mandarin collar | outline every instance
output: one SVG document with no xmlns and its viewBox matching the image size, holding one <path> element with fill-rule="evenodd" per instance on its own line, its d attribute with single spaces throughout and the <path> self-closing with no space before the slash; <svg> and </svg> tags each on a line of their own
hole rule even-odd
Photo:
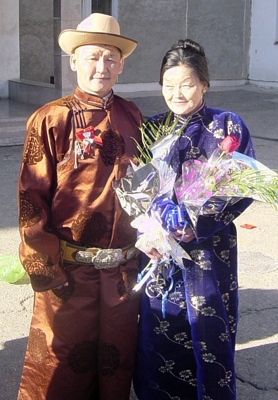
<svg viewBox="0 0 278 400">
<path fill-rule="evenodd" d="M 114 93 L 112 89 L 108 95 L 102 98 L 102 97 L 88 93 L 83 91 L 78 87 L 77 86 L 74 93 L 74 97 L 78 100 L 90 106 L 91 106 L 105 110 L 110 109 L 113 102 L 114 97 Z"/>
<path fill-rule="evenodd" d="M 207 107 L 204 101 L 203 102 L 199 109 L 197 110 L 192 114 L 187 116 L 183 115 L 174 114 L 174 119 L 177 118 L 183 123 L 187 125 L 189 125 L 193 124 L 197 121 L 205 117 L 207 113 Z"/>
</svg>

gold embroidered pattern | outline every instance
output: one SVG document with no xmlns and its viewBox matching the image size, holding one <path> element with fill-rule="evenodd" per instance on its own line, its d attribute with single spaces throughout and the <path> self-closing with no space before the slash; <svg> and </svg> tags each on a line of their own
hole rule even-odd
<svg viewBox="0 0 278 400">
<path fill-rule="evenodd" d="M 100 344 L 99 355 L 99 371 L 101 375 L 105 376 L 109 376 L 113 375 L 118 368 L 120 363 L 120 353 L 118 349 L 115 345 L 106 343 L 102 343 Z"/>
<path fill-rule="evenodd" d="M 34 165 L 41 161 L 43 159 L 44 153 L 44 148 L 42 139 L 39 135 L 37 129 L 33 128 L 32 128 L 29 134 L 24 150 L 23 159 L 23 163 L 25 163 L 29 165 Z"/>
<path fill-rule="evenodd" d="M 72 231 L 74 239 L 75 240 L 83 245 L 88 247 L 92 246 L 101 239 L 107 230 L 107 221 L 105 217 L 102 213 L 98 212 L 86 212 L 79 215 L 77 219 L 73 222 L 72 227 Z"/>
<path fill-rule="evenodd" d="M 96 342 L 87 340 L 77 344 L 71 349 L 69 353 L 67 358 L 69 367 L 77 374 L 81 374 L 93 369 L 97 368 L 98 351 L 98 347 Z"/>
<path fill-rule="evenodd" d="M 186 157 L 189 159 L 197 159 L 200 155 L 200 149 L 196 147 L 192 146 L 188 152 L 187 150 Z"/>
<path fill-rule="evenodd" d="M 36 329 L 32 328 L 31 327 L 28 342 L 28 348 L 27 346 L 30 355 L 33 360 L 38 363 L 42 363 L 46 360 L 47 350 L 47 345 L 46 336 L 44 332 L 40 329 Z"/>
<path fill-rule="evenodd" d="M 21 228 L 24 227 L 30 227 L 34 225 L 41 220 L 42 211 L 41 207 L 37 204 L 36 200 L 27 192 L 22 190 L 19 194 L 19 225 Z"/>
<path fill-rule="evenodd" d="M 207 258 L 204 250 L 199 250 L 195 249 L 190 252 L 190 255 L 193 261 L 198 264 L 199 267 L 203 270 L 211 270 L 212 266 L 211 265 L 211 261 Z"/>
<path fill-rule="evenodd" d="M 167 321 L 161 320 L 156 316 L 159 325 L 154 328 L 154 332 L 158 335 L 162 335 L 168 340 L 176 342 L 176 344 L 181 346 L 187 349 L 192 350 L 192 340 L 188 338 L 186 332 L 182 332 L 175 334 L 173 339 L 168 336 L 168 328 L 170 328 L 170 323 Z M 194 376 L 192 371 L 188 369 L 186 370 L 177 371 L 178 375 L 173 371 L 176 367 L 176 363 L 172 360 L 166 360 L 161 354 L 157 353 L 161 358 L 165 364 L 159 367 L 159 371 L 164 374 L 169 372 L 171 375 L 183 380 L 190 384 L 192 386 L 197 386 L 197 380 Z"/>
<path fill-rule="evenodd" d="M 118 292 L 120 296 L 120 300 L 129 300 L 130 295 L 132 294 L 132 290 L 135 285 L 137 281 L 137 278 L 138 272 L 136 268 L 132 268 L 127 270 L 122 271 L 122 279 L 119 281 L 117 286 Z"/>
<path fill-rule="evenodd" d="M 114 165 L 117 157 L 121 157 L 124 154 L 125 150 L 125 146 L 124 139 L 118 133 L 111 130 L 103 132 L 102 137 L 103 143 L 103 147 L 99 150 L 101 158 L 105 165 Z"/>
<path fill-rule="evenodd" d="M 117 236 L 131 244 L 133 238 L 136 239 L 136 232 L 134 228 L 130 225 L 133 219 L 133 217 L 129 216 L 126 212 L 122 212 L 122 213 L 117 223 Z"/>
<path fill-rule="evenodd" d="M 48 256 L 44 254 L 40 253 L 35 253 L 35 254 L 27 256 L 23 262 L 23 265 L 29 276 L 33 285 L 39 288 L 45 287 L 49 285 L 53 279 L 56 271 L 56 269 Z"/>
</svg>

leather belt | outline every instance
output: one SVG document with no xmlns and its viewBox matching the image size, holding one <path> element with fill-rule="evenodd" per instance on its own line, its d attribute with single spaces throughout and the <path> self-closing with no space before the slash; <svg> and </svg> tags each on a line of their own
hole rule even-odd
<svg viewBox="0 0 278 400">
<path fill-rule="evenodd" d="M 92 264 L 95 268 L 100 269 L 114 268 L 120 265 L 137 256 L 139 252 L 138 251 L 135 246 L 135 242 L 124 248 L 110 249 L 104 249 L 95 247 L 89 248 L 78 246 L 70 243 L 60 239 L 61 254 L 63 261 L 74 263 Z"/>
</svg>

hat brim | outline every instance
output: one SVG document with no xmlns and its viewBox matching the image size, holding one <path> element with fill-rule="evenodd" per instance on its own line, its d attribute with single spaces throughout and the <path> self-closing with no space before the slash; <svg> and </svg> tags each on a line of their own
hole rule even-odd
<svg viewBox="0 0 278 400">
<path fill-rule="evenodd" d="M 120 49 L 124 58 L 128 57 L 135 49 L 137 45 L 137 41 L 126 37 L 115 34 L 103 33 L 98 33 L 86 31 L 83 31 L 68 29 L 61 32 L 58 39 L 58 43 L 63 51 L 68 54 L 73 54 L 76 48 L 86 45 L 99 44 L 103 44 L 110 45 L 116 47 Z"/>
</svg>

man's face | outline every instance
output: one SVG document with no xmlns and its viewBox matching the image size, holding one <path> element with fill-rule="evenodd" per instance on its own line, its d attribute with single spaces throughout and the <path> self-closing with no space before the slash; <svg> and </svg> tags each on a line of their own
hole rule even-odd
<svg viewBox="0 0 278 400">
<path fill-rule="evenodd" d="M 107 45 L 90 45 L 82 46 L 76 49 L 70 60 L 71 69 L 77 72 L 77 81 L 78 85 L 83 91 L 103 97 L 108 94 L 117 80 L 118 75 L 122 72 L 124 64 L 124 60 L 122 57 L 119 49 L 113 46 Z"/>
</svg>

